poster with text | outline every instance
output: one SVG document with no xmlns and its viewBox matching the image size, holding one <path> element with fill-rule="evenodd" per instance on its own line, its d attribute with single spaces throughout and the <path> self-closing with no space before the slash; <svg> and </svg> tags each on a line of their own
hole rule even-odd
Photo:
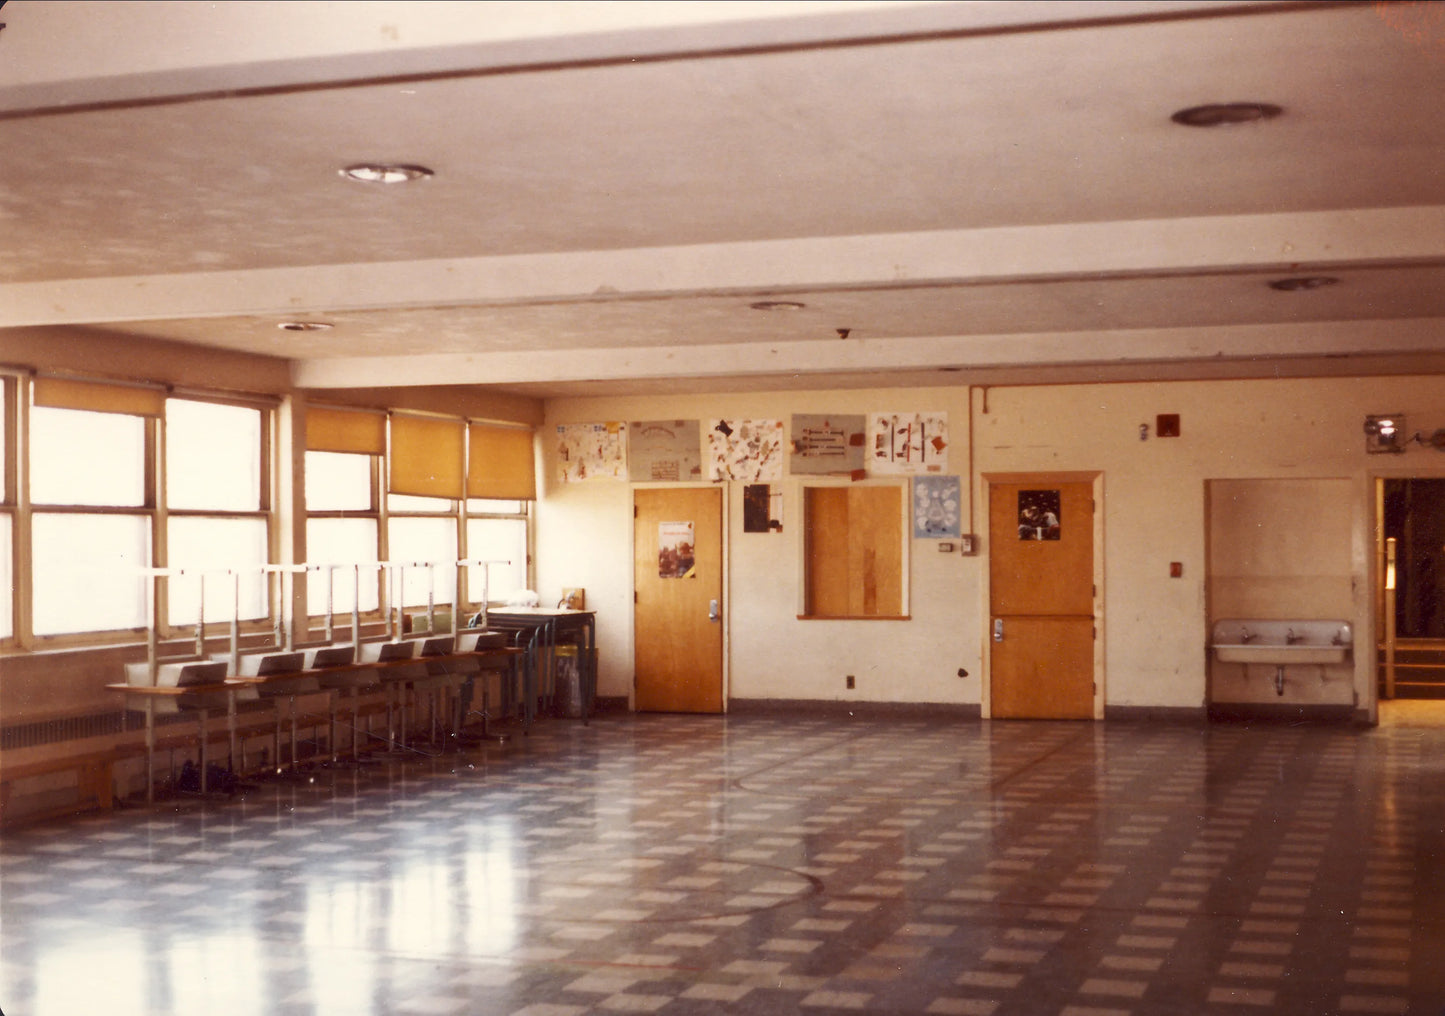
<svg viewBox="0 0 1445 1016">
<path fill-rule="evenodd" d="M 702 476 L 700 423 L 696 420 L 672 421 L 633 421 L 628 424 L 628 478 L 633 482 L 661 482 L 700 481 Z"/>
<path fill-rule="evenodd" d="M 866 436 L 866 418 L 862 415 L 840 415 L 798 414 L 791 417 L 790 472 L 794 474 L 825 475 L 849 475 L 864 469 L 864 456 Z"/>
<path fill-rule="evenodd" d="M 694 525 L 692 521 L 679 522 L 659 522 L 659 577 L 663 579 L 692 577 L 695 565 Z"/>
<path fill-rule="evenodd" d="M 714 482 L 732 480 L 748 483 L 757 483 L 781 480 L 785 444 L 783 423 L 779 420 L 712 420 L 707 435 L 708 461 L 708 479 Z"/>
<path fill-rule="evenodd" d="M 876 474 L 921 474 L 944 473 L 947 468 L 948 434 L 947 413 L 884 413 L 870 414 L 867 471 Z"/>
<path fill-rule="evenodd" d="M 919 476 L 914 479 L 914 538 L 958 538 L 961 534 L 961 482 L 959 476 Z"/>
<path fill-rule="evenodd" d="M 618 422 L 585 424 L 566 424 L 557 426 L 558 479 L 563 483 L 597 479 L 626 480 L 626 424 Z"/>
</svg>

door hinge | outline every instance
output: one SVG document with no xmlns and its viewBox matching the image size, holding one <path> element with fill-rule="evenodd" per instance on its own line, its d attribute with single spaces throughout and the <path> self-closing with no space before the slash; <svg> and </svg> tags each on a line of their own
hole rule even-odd
<svg viewBox="0 0 1445 1016">
<path fill-rule="evenodd" d="M 639 509 L 638 505 L 634 504 L 634 519 L 637 519 L 639 516 Z"/>
<path fill-rule="evenodd" d="M 1092 628 L 1092 638 L 1097 641 L 1097 628 L 1096 626 Z"/>
<path fill-rule="evenodd" d="M 635 605 L 639 603 L 639 599 L 638 592 L 634 589 L 634 603 Z"/>
</svg>

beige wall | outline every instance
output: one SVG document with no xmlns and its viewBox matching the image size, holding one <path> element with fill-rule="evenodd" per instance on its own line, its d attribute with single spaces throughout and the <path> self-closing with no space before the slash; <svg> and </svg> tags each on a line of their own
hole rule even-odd
<svg viewBox="0 0 1445 1016">
<path fill-rule="evenodd" d="M 1362 427 L 1366 413 L 1405 411 L 1412 431 L 1445 427 L 1445 380 L 1430 377 L 1053 386 L 975 391 L 951 388 L 664 397 L 565 399 L 549 403 L 543 437 L 544 495 L 538 507 L 538 586 L 544 601 L 557 598 L 563 585 L 586 585 L 589 606 L 598 610 L 602 695 L 627 695 L 632 679 L 630 487 L 613 480 L 558 484 L 553 435 L 557 423 L 709 417 L 782 418 L 794 413 L 940 410 L 948 412 L 953 440 L 949 472 L 968 475 L 968 419 L 973 422 L 973 495 L 980 496 L 979 474 L 998 472 L 1097 470 L 1103 474 L 1103 689 L 1108 706 L 1201 707 L 1207 694 L 1207 485 L 1215 479 L 1271 478 L 1326 481 L 1336 509 L 1327 520 L 1305 520 L 1296 553 L 1330 560 L 1336 594 L 1349 585 L 1348 612 L 1359 644 L 1372 644 L 1373 478 L 1378 475 L 1445 475 L 1445 454 L 1417 446 L 1400 456 L 1366 455 Z M 983 511 L 976 514 L 982 544 L 977 558 L 936 553 L 931 540 L 913 542 L 910 591 L 912 620 L 900 622 L 798 621 L 800 480 L 784 479 L 784 535 L 741 533 L 741 490 L 729 490 L 729 673 L 731 697 L 978 703 L 983 697 L 987 541 Z M 1358 653 L 1350 690 L 1367 706 L 1374 677 L 1368 653 Z M 1180 414 L 1181 437 L 1155 438 L 1156 415 Z M 844 674 L 857 675 L 857 691 L 844 691 Z M 1182 578 L 1170 578 L 1170 562 L 1182 564 Z"/>
</svg>

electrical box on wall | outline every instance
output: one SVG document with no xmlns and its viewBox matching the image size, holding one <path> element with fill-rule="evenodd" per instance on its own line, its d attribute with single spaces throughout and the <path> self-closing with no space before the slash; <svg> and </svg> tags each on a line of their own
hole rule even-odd
<svg viewBox="0 0 1445 1016">
<path fill-rule="evenodd" d="M 976 542 L 975 537 L 971 534 L 965 534 L 960 537 L 958 542 L 959 552 L 964 555 L 973 555 L 976 551 Z"/>
</svg>

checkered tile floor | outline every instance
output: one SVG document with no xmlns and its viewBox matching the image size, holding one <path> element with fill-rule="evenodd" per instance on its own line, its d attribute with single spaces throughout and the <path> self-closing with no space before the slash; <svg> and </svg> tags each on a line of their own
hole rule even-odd
<svg viewBox="0 0 1445 1016">
<path fill-rule="evenodd" d="M 414 755 L 205 800 L 193 798 L 7 833 L 0 842 L 0 1009 L 11 1016 L 485 1014 L 516 1016 L 909 1013 L 969 1016 L 1257 1013 L 1440 1015 L 1445 1009 L 1445 729 L 888 721 L 778 717 L 613 716 L 582 724 L 553 720 L 505 744 L 442 757 Z"/>
</svg>

